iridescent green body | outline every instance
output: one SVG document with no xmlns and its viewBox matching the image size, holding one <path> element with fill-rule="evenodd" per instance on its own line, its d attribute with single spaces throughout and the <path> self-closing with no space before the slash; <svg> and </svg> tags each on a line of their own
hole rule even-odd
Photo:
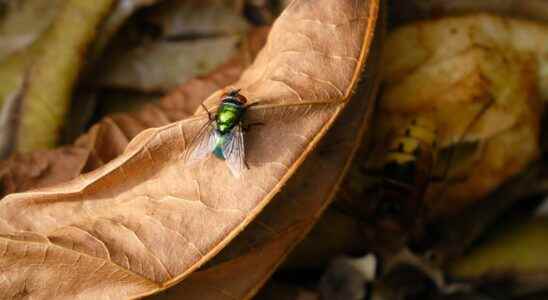
<svg viewBox="0 0 548 300">
<path fill-rule="evenodd" d="M 243 171 L 248 168 L 245 159 L 244 127 L 242 124 L 242 120 L 247 110 L 251 105 L 247 105 L 247 101 L 246 97 L 240 94 L 238 90 L 233 90 L 222 95 L 220 100 L 220 104 L 214 116 L 203 106 L 208 115 L 207 123 L 204 124 L 190 144 L 188 155 L 186 160 L 190 163 L 204 158 L 208 155 L 212 153 L 217 157 L 226 161 L 232 175 L 238 178 Z"/>
<path fill-rule="evenodd" d="M 240 124 L 241 119 L 245 112 L 246 108 L 241 102 L 234 98 L 230 96 L 222 100 L 221 104 L 218 109 L 215 118 L 216 126 L 216 130 L 218 135 L 213 153 L 217 158 L 225 159 L 225 156 L 223 152 L 223 146 L 226 141 L 226 137 L 236 126 Z"/>
</svg>

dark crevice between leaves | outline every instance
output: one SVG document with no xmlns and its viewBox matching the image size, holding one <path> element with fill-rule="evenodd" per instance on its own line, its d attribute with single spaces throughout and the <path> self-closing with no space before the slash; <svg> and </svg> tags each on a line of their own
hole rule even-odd
<svg viewBox="0 0 548 300">
<path fill-rule="evenodd" d="M 532 163 L 525 171 L 509 180 L 484 200 L 477 203 L 469 207 L 459 214 L 448 219 L 435 221 L 428 225 L 426 229 L 429 239 L 418 242 L 414 247 L 417 250 L 430 249 L 433 260 L 441 265 L 452 258 L 460 256 L 475 243 L 480 241 L 481 236 L 499 220 L 508 220 L 500 217 L 509 213 L 518 212 L 511 209 L 518 201 L 522 207 L 522 199 L 537 199 L 546 195 L 548 191 L 541 189 L 530 189 L 534 186 L 541 180 L 541 173 L 545 166 L 546 162 L 538 161 Z"/>
<path fill-rule="evenodd" d="M 228 34 L 221 32 L 194 32 L 188 31 L 190 32 L 182 32 L 165 36 L 160 39 L 167 42 L 193 41 L 205 39 L 217 38 L 226 36 Z"/>
</svg>

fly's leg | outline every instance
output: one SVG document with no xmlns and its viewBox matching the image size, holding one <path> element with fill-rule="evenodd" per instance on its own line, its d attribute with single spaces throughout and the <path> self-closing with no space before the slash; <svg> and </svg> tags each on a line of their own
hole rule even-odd
<svg viewBox="0 0 548 300">
<path fill-rule="evenodd" d="M 209 111 L 206 106 L 205 106 L 202 102 L 201 107 L 207 112 L 209 121 L 214 121 L 214 117 L 213 116 Z"/>
</svg>

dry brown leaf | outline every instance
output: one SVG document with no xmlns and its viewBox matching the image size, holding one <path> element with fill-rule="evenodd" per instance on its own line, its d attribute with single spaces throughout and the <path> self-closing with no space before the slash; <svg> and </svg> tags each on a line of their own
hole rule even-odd
<svg viewBox="0 0 548 300">
<path fill-rule="evenodd" d="M 187 299 L 250 299 L 264 283 L 296 244 L 300 242 L 316 222 L 326 206 L 330 203 L 341 180 L 353 158 L 367 124 L 373 104 L 368 97 L 359 97 L 352 100 L 345 113 L 314 152 L 308 158 L 284 189 L 260 215 L 257 219 L 218 255 L 213 260 L 214 265 L 191 275 L 187 280 L 152 299 L 176 299 L 183 296 Z M 375 83 L 371 82 L 366 89 L 372 97 L 375 93 Z"/>
<path fill-rule="evenodd" d="M 309 156 L 290 181 L 248 228 L 216 256 L 205 270 L 192 274 L 189 279 L 167 291 L 164 295 L 158 295 L 157 299 L 176 299 L 184 296 L 185 299 L 231 299 L 250 299 L 259 289 L 293 248 L 305 237 L 318 220 L 323 211 L 331 202 L 360 144 L 365 131 L 368 127 L 373 107 L 373 98 L 376 94 L 380 78 L 378 74 L 380 49 L 382 38 L 382 22 L 377 22 L 376 37 L 369 52 L 363 81 L 344 112 L 316 149 Z M 371 1 L 371 18 L 376 19 L 378 3 Z"/>
<path fill-rule="evenodd" d="M 6 196 L 0 204 L 0 230 L 5 251 L 0 262 L 8 281 L 1 282 L 2 289 L 10 292 L 7 298 L 23 294 L 38 297 L 70 297 L 78 293 L 80 298 L 115 297 L 133 297 L 156 292 L 178 282 L 210 258 L 243 229 L 277 192 L 320 140 L 345 106 L 361 73 L 372 32 L 372 7 L 366 2 L 323 0 L 315 2 L 294 1 L 276 22 L 264 50 L 236 84 L 251 101 L 261 100 L 261 104 L 249 109 L 246 119 L 250 122 L 261 121 L 267 125 L 248 133 L 247 142 L 249 170 L 244 171 L 243 178 L 237 179 L 231 176 L 223 162 L 207 158 L 196 166 L 186 166 L 182 160 L 188 141 L 208 118 L 204 113 L 160 128 L 148 129 L 133 139 L 122 155 L 97 170 L 55 187 Z M 217 92 L 206 101 L 211 109 L 217 102 Z"/>
<path fill-rule="evenodd" d="M 249 299 L 251 295 L 257 292 L 260 287 L 269 276 L 272 271 L 278 265 L 277 261 L 271 259 L 272 256 L 277 257 L 284 256 L 291 245 L 299 241 L 303 231 L 309 225 L 305 223 L 301 223 L 290 228 L 286 231 L 280 232 L 278 236 L 262 245 L 243 255 L 231 260 L 192 274 L 188 279 L 160 294 L 147 298 L 151 300 L 186 299 Z M 251 285 L 248 283 L 261 283 Z"/>
</svg>

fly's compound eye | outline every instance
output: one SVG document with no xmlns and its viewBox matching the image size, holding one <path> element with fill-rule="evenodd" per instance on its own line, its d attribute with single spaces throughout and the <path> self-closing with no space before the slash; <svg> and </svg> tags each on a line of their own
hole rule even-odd
<svg viewBox="0 0 548 300">
<path fill-rule="evenodd" d="M 238 93 L 235 95 L 235 99 L 236 97 L 240 103 L 245 104 L 247 103 L 247 98 L 244 96 Z"/>
<path fill-rule="evenodd" d="M 240 89 L 236 89 L 225 93 L 221 96 L 221 99 L 227 99 L 227 98 L 238 102 L 242 104 L 246 104 L 247 102 L 247 98 L 239 93 L 240 91 Z"/>
</svg>

